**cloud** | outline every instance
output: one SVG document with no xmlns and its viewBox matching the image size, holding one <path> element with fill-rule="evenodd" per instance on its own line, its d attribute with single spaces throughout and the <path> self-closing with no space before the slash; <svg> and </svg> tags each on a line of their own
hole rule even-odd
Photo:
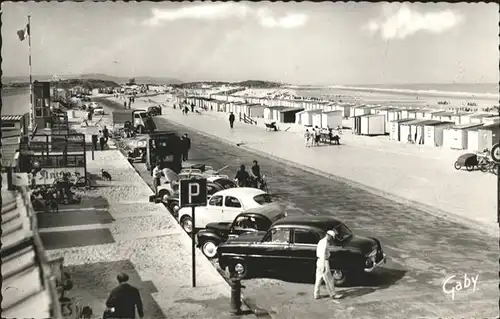
<svg viewBox="0 0 500 319">
<path fill-rule="evenodd" d="M 421 31 L 433 33 L 442 33 L 460 24 L 463 20 L 463 16 L 452 11 L 447 10 L 436 12 L 430 12 L 422 13 L 415 10 L 406 4 L 398 5 L 391 4 L 383 6 L 381 17 L 371 21 L 363 27 L 371 33 L 380 33 L 383 39 L 402 39 Z"/>
<path fill-rule="evenodd" d="M 152 9 L 152 16 L 143 22 L 145 25 L 154 26 L 159 25 L 163 22 L 167 22 L 181 20 L 205 20 L 238 19 L 243 20 L 247 18 L 251 18 L 256 19 L 261 26 L 268 28 L 283 28 L 290 29 L 299 27 L 305 24 L 308 19 L 307 15 L 300 13 L 288 13 L 283 16 L 276 16 L 272 11 L 267 8 L 254 9 L 244 4 L 226 2 L 228 3 L 221 3 L 189 5 L 174 9 Z"/>
</svg>

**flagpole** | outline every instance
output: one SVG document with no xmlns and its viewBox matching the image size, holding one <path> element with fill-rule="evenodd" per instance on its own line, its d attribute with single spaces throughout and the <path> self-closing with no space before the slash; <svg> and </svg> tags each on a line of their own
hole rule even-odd
<svg viewBox="0 0 500 319">
<path fill-rule="evenodd" d="M 32 68 L 31 47 L 31 30 L 30 19 L 30 15 L 28 15 L 28 22 L 27 31 L 28 35 L 29 55 L 29 78 L 30 98 L 30 111 L 31 123 L 32 129 L 35 129 L 34 124 L 34 115 L 35 117 L 34 110 L 33 92 L 32 73 Z"/>
</svg>

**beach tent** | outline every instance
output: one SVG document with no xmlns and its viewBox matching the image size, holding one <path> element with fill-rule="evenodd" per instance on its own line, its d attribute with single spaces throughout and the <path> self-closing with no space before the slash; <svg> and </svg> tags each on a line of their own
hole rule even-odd
<svg viewBox="0 0 500 319">
<path fill-rule="evenodd" d="M 373 136 L 378 135 L 384 135 L 386 130 L 385 127 L 385 116 L 382 114 L 369 114 L 365 115 L 359 116 L 360 120 L 360 134 L 363 135 Z"/>
<path fill-rule="evenodd" d="M 452 122 L 435 122 L 433 123 L 429 123 L 424 125 L 424 145 L 428 146 L 432 146 L 439 147 L 443 145 L 443 133 L 444 129 L 448 128 L 456 124 Z"/>
<path fill-rule="evenodd" d="M 401 141 L 401 133 L 400 135 L 401 129 L 401 125 L 402 123 L 412 121 L 411 119 L 400 119 L 398 120 L 390 121 L 389 126 L 390 126 L 389 133 L 389 138 L 390 140 Z"/>
<path fill-rule="evenodd" d="M 443 130 L 443 147 L 454 149 L 458 149 L 460 150 L 468 148 L 467 144 L 468 138 L 468 130 L 481 126 L 483 124 L 464 124 L 462 125 L 455 125 L 451 127 L 447 128 Z"/>
<path fill-rule="evenodd" d="M 280 111 L 281 115 L 282 122 L 285 123 L 295 123 L 296 121 L 296 117 L 298 113 L 303 111 L 305 109 L 301 108 L 294 108 L 288 107 Z"/>
<path fill-rule="evenodd" d="M 321 113 L 321 128 L 329 128 L 327 127 L 333 128 L 337 128 L 338 126 L 342 127 L 342 120 L 343 116 L 342 115 L 342 111 L 338 110 L 333 110 L 335 111 L 328 111 Z"/>
</svg>

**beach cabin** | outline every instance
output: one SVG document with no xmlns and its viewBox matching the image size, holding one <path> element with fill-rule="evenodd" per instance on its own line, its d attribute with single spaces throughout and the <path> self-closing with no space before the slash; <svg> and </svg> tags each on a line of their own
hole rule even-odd
<svg viewBox="0 0 500 319">
<path fill-rule="evenodd" d="M 455 112 L 451 117 L 451 121 L 458 125 L 459 124 L 469 124 L 470 122 L 470 115 L 472 115 L 471 113 L 463 112 Z"/>
<path fill-rule="evenodd" d="M 484 120 L 491 117 L 493 117 L 495 116 L 489 113 L 475 113 L 477 114 L 470 115 L 470 123 L 473 124 L 479 124 L 484 123 Z"/>
<path fill-rule="evenodd" d="M 385 127 L 385 116 L 382 114 L 368 114 L 366 115 L 360 116 L 360 134 L 363 135 L 373 136 L 378 135 L 385 135 L 386 128 Z"/>
<path fill-rule="evenodd" d="M 455 125 L 450 127 L 443 130 L 443 147 L 454 149 L 462 150 L 468 148 L 468 130 L 482 126 L 482 124 L 467 124 Z"/>
<path fill-rule="evenodd" d="M 495 124 L 500 125 L 500 116 L 492 116 L 483 119 L 483 123 L 484 125 L 488 125 Z"/>
<path fill-rule="evenodd" d="M 425 126 L 427 125 L 431 125 L 441 123 L 441 122 L 437 120 L 421 119 L 414 119 L 419 122 L 413 122 L 410 126 L 410 131 L 411 137 L 414 143 L 417 144 L 424 144 L 425 134 Z"/>
<path fill-rule="evenodd" d="M 370 108 L 368 106 L 364 105 L 359 105 L 354 108 L 353 116 L 357 116 L 366 115 L 370 114 Z"/>
<path fill-rule="evenodd" d="M 431 118 L 436 120 L 443 121 L 452 121 L 452 117 L 456 114 L 453 112 L 436 112 L 438 113 L 433 113 Z"/>
<path fill-rule="evenodd" d="M 264 108 L 263 115 L 264 119 L 268 121 L 280 122 L 281 118 L 281 114 L 280 111 L 286 108 L 282 106 L 267 106 Z"/>
<path fill-rule="evenodd" d="M 322 113 L 319 112 L 312 114 L 312 126 L 315 127 L 320 127 L 321 129 Z"/>
<path fill-rule="evenodd" d="M 29 119 L 29 113 L 26 113 L 22 115 L 1 115 L 1 129 L 2 131 L 9 130 L 15 130 L 21 134 L 23 135 L 27 135 L 28 133 Z"/>
<path fill-rule="evenodd" d="M 332 110 L 330 111 L 325 111 L 321 113 L 321 123 L 320 127 L 323 128 L 337 128 L 338 126 L 342 127 L 342 120 L 343 118 L 342 111 L 338 110 Z"/>
<path fill-rule="evenodd" d="M 414 110 L 415 114 L 415 119 L 430 119 L 431 117 L 430 111 L 429 109 L 422 108 Z"/>
<path fill-rule="evenodd" d="M 334 110 L 339 110 L 343 113 L 342 114 L 343 119 L 348 119 L 351 115 L 351 107 L 353 106 L 346 104 L 336 104 Z"/>
<path fill-rule="evenodd" d="M 301 107 L 297 108 L 288 107 L 280 111 L 281 113 L 282 123 L 295 123 L 297 114 L 305 110 Z"/>
<path fill-rule="evenodd" d="M 500 142 L 500 127 L 497 122 L 496 124 L 486 125 L 481 126 L 468 130 L 468 142 L 467 149 L 471 151 L 477 151 L 481 152 L 486 149 L 491 150 L 493 145 Z"/>
<path fill-rule="evenodd" d="M 385 120 L 385 124 L 386 132 L 384 133 L 389 133 L 390 131 L 390 126 L 389 124 L 391 120 L 390 121 L 389 115 L 389 111 L 395 110 L 395 108 L 384 106 L 383 106 L 375 109 L 374 110 L 375 114 L 384 115 Z"/>
<path fill-rule="evenodd" d="M 251 117 L 262 118 L 264 117 L 264 106 L 259 104 L 251 104 L 247 105 L 248 110 L 248 114 L 247 115 Z"/>
<path fill-rule="evenodd" d="M 389 133 L 389 139 L 392 140 L 397 141 L 401 141 L 401 133 L 400 135 L 401 129 L 401 125 L 406 122 L 413 121 L 412 119 L 398 119 L 400 120 L 396 120 L 390 121 L 389 126 L 390 126 Z"/>
<path fill-rule="evenodd" d="M 409 112 L 410 112 L 414 109 L 406 108 L 401 108 L 400 111 L 400 118 L 402 119 L 406 119 L 410 118 L 409 116 Z"/>
<path fill-rule="evenodd" d="M 301 125 L 308 126 L 312 126 L 313 124 L 313 115 L 317 113 L 321 113 L 323 111 L 319 110 L 306 110 L 296 113 L 296 123 Z"/>
<path fill-rule="evenodd" d="M 401 109 L 395 108 L 393 107 L 392 109 L 387 111 L 389 122 L 396 121 L 402 119 L 401 114 Z"/>
<path fill-rule="evenodd" d="M 415 110 L 414 109 L 410 110 L 407 110 L 407 118 L 412 119 L 418 119 L 417 114 L 418 112 L 419 114 L 419 110 Z"/>
<path fill-rule="evenodd" d="M 430 120 L 424 119 L 409 119 L 409 121 L 403 122 L 400 125 L 400 141 L 404 142 L 408 142 L 415 143 L 415 141 L 419 141 L 417 139 L 417 127 L 419 124 L 428 122 Z"/>
<path fill-rule="evenodd" d="M 456 124 L 452 122 L 442 122 L 438 121 L 440 122 L 428 123 L 424 125 L 424 145 L 429 146 L 441 147 L 443 144 L 443 133 L 444 129 L 451 127 Z"/>
</svg>

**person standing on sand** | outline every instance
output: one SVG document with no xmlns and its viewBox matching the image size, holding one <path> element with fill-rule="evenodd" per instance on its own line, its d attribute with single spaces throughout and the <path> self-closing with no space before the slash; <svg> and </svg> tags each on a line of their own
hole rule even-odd
<svg viewBox="0 0 500 319">
<path fill-rule="evenodd" d="M 229 116 L 229 118 L 230 128 L 233 129 L 235 120 L 235 116 L 232 111 Z"/>
<path fill-rule="evenodd" d="M 306 129 L 304 134 L 305 144 L 306 147 L 310 147 L 310 135 L 311 135 L 308 129 Z"/>
</svg>

